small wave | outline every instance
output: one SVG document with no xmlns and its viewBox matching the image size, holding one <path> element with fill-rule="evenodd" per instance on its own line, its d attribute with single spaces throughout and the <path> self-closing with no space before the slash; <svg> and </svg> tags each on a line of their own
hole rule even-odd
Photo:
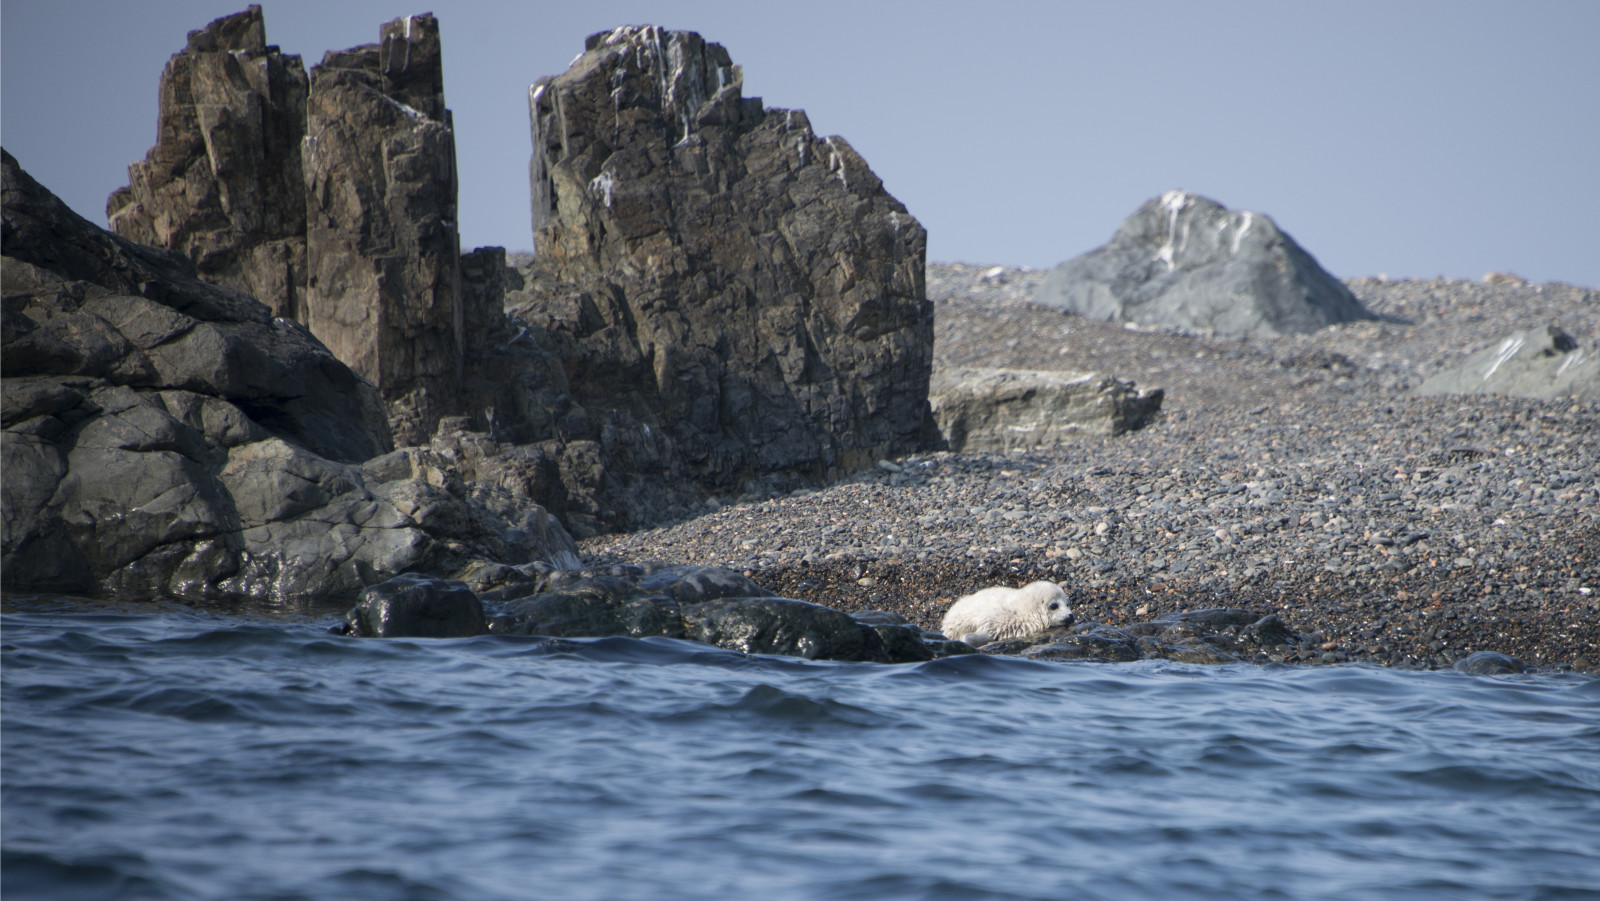
<svg viewBox="0 0 1600 901">
<path fill-rule="evenodd" d="M 1373 669 L 1050 663 L 972 655 L 896 667 L 759 657 L 664 638 L 372 640 L 328 636 L 322 624 L 144 612 L 82 616 L 34 611 L 4 614 L 3 886 L 7 897 L 526 897 L 531 891 L 564 897 L 1254 897 L 1420 897 L 1437 886 L 1476 885 L 1482 897 L 1558 897 L 1591 883 L 1600 861 L 1600 779 L 1591 759 L 1600 735 L 1600 680 L 1556 674 L 1493 678 Z"/>
</svg>

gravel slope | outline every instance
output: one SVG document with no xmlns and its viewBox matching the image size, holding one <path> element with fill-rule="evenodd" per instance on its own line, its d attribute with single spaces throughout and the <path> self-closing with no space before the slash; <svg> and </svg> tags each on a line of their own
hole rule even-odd
<svg viewBox="0 0 1600 901">
<path fill-rule="evenodd" d="M 936 302 L 936 364 L 1103 371 L 1166 391 L 1163 417 L 1140 432 L 1011 455 L 931 453 L 894 461 L 827 489 L 781 498 L 743 500 L 672 527 L 581 542 L 588 561 L 713 562 L 739 569 L 780 593 L 848 609 L 889 609 L 934 629 L 950 601 L 973 588 L 1051 578 L 1063 582 L 1082 618 L 1121 624 L 1176 610 L 1238 605 L 1274 612 L 1315 639 L 1297 660 L 1444 666 L 1475 650 L 1497 650 L 1543 666 L 1600 667 L 1600 400 L 1535 401 L 1501 397 L 1413 397 L 1407 392 L 1422 380 L 1520 329 L 1554 322 L 1589 346 L 1600 340 L 1600 295 L 1590 288 L 1498 282 L 1351 280 L 1351 288 L 1380 319 L 1272 341 L 1169 334 L 1091 321 L 1027 303 L 1040 270 L 937 264 L 929 266 L 928 294 Z"/>
</svg>

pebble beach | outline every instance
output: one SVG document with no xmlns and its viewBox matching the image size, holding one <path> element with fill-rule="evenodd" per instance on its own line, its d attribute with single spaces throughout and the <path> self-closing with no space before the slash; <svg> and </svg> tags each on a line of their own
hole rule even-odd
<svg viewBox="0 0 1600 901">
<path fill-rule="evenodd" d="M 1084 319 L 1029 302 L 1043 270 L 931 263 L 926 287 L 936 310 L 935 367 L 980 366 L 1107 373 L 1165 393 L 1161 416 L 1143 430 L 1007 454 L 934 452 L 884 461 L 836 485 L 781 497 L 717 499 L 697 518 L 661 528 L 585 540 L 579 549 L 589 565 L 647 561 L 716 564 L 739 570 L 780 594 L 853 611 L 883 609 L 935 630 L 951 601 L 979 587 L 1051 579 L 1064 586 L 1080 620 L 1120 626 L 1179 611 L 1231 606 L 1278 614 L 1302 639 L 1272 660 L 1443 668 L 1476 651 L 1497 651 L 1544 669 L 1600 669 L 1600 399 L 1536 400 L 1487 395 L 1419 396 L 1411 392 L 1423 380 L 1522 329 L 1554 323 L 1590 347 L 1600 335 L 1600 297 L 1593 289 L 1494 276 L 1481 281 L 1354 279 L 1346 283 L 1378 319 L 1282 338 L 1215 338 Z"/>
</svg>

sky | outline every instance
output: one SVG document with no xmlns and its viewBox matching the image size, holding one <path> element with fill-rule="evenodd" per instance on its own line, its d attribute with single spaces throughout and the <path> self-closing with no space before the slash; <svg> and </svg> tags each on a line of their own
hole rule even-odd
<svg viewBox="0 0 1600 901">
<path fill-rule="evenodd" d="M 376 41 L 382 21 L 431 9 L 441 20 L 447 103 L 454 113 L 461 192 L 459 217 L 463 249 L 490 244 L 529 250 L 527 86 L 566 69 L 589 34 L 629 23 L 692 30 L 724 46 L 744 71 L 746 93 L 774 107 L 805 109 L 819 135 L 843 135 L 929 232 L 929 261 L 1049 267 L 1099 246 L 1147 199 L 1181 187 L 1233 208 L 1268 214 L 1337 277 L 1478 278 L 1491 271 L 1600 287 L 1600 0 L 1329 0 L 1143 0 L 1131 2 L 837 2 L 538 0 L 263 0 L 268 41 L 314 65 L 325 51 Z M 2 0 L 0 15 L 0 141 L 31 174 L 89 220 L 105 224 L 104 201 L 154 142 L 159 73 L 192 29 L 245 7 L 243 0 Z"/>
</svg>

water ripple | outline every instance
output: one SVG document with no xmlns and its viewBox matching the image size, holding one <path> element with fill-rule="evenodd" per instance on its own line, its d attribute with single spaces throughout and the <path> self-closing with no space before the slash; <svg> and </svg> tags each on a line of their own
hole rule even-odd
<svg viewBox="0 0 1600 901">
<path fill-rule="evenodd" d="M 1472 676 L 1373 669 L 1054 663 L 972 656 L 895 667 L 754 657 L 675 640 L 506 638 L 364 641 L 326 635 L 327 620 L 245 618 L 164 608 L 154 612 L 23 612 L 4 615 L 0 889 L 7 898 L 526 898 L 531 893 L 568 898 L 1061 898 L 1593 897 L 1600 861 L 1600 679 L 1566 675 Z"/>
</svg>

